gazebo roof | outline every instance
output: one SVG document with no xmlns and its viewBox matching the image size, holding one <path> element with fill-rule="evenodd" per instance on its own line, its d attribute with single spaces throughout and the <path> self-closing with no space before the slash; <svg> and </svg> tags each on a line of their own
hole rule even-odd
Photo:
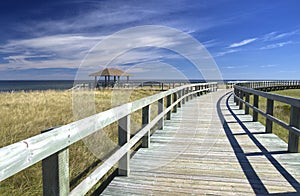
<svg viewBox="0 0 300 196">
<path fill-rule="evenodd" d="M 127 73 L 121 70 L 116 69 L 112 68 L 107 68 L 101 71 L 90 74 L 89 76 L 132 76 L 132 74 Z"/>
</svg>

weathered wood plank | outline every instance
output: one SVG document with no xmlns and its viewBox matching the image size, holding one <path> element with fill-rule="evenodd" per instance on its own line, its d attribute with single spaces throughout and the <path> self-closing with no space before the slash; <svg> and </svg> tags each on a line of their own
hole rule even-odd
<svg viewBox="0 0 300 196">
<path fill-rule="evenodd" d="M 209 107 L 205 108 L 203 107 L 206 100 L 210 98 L 208 94 L 192 100 L 185 104 L 185 107 L 179 108 L 177 113 L 173 115 L 172 120 L 165 123 L 164 130 L 156 131 L 151 138 L 151 148 L 147 149 L 140 149 L 131 160 L 132 172 L 130 177 L 126 178 L 120 178 L 116 177 L 102 194 L 105 195 L 117 195 L 121 191 L 127 194 L 133 195 L 164 194 L 168 195 L 197 194 L 205 195 L 206 194 L 229 195 L 235 194 L 244 195 L 255 195 L 261 193 L 272 193 L 276 194 L 285 193 L 295 193 L 300 190 L 299 182 L 290 180 L 289 174 L 300 181 L 300 173 L 297 169 L 300 165 L 300 154 L 291 153 L 293 154 L 286 153 L 287 144 L 271 133 L 264 133 L 265 127 L 258 122 L 251 122 L 252 118 L 240 110 L 236 110 L 240 106 L 235 106 L 232 99 L 229 100 L 229 104 L 235 114 L 242 122 L 245 121 L 242 127 L 232 115 L 228 112 L 225 102 L 223 98 L 220 106 L 226 120 L 233 134 L 228 136 L 227 127 L 224 131 L 223 123 L 218 120 L 216 108 Z M 197 120 L 200 115 L 213 111 L 212 115 L 204 115 Z M 271 163 L 268 157 L 272 157 L 275 159 Z M 216 103 L 218 99 L 215 93 L 214 102 Z M 232 144 L 232 138 L 238 143 Z M 277 170 L 283 166 L 284 170 Z M 219 93 L 220 98 L 224 93 Z M 198 127 L 195 119 L 200 124 Z"/>
</svg>

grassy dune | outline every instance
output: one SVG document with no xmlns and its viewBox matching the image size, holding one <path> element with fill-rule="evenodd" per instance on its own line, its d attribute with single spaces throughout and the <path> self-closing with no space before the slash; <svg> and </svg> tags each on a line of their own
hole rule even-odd
<svg viewBox="0 0 300 196">
<path fill-rule="evenodd" d="M 290 105 L 275 101 L 274 104 L 274 109 L 273 113 L 275 117 L 287 123 L 289 123 L 290 113 Z M 280 137 L 280 138 L 286 142 L 288 141 L 288 131 L 283 128 L 275 123 L 273 123 L 273 133 Z M 300 98 L 300 90 L 298 89 L 290 89 L 286 90 L 278 91 L 273 91 L 270 93 L 281 95 L 288 96 L 296 98 Z M 262 111 L 266 112 L 267 99 L 260 97 L 259 98 L 259 107 Z M 266 123 L 266 119 L 262 116 L 259 113 L 258 117 L 258 121 L 265 125 Z M 253 96 L 251 96 L 250 99 L 250 103 L 253 104 Z M 252 110 L 250 108 L 250 114 L 252 114 Z"/>
<path fill-rule="evenodd" d="M 33 136 L 41 133 L 41 131 L 52 127 L 69 123 L 89 115 L 96 111 L 97 113 L 109 109 L 115 105 L 111 103 L 115 100 L 116 96 L 121 96 L 117 99 L 116 104 L 121 104 L 130 101 L 136 100 L 159 92 L 160 91 L 137 89 L 139 90 L 129 90 L 116 93 L 116 91 L 106 90 L 96 91 L 92 100 L 95 104 L 94 111 L 90 110 L 91 104 L 81 105 L 77 103 L 79 106 L 74 105 L 75 110 L 83 110 L 74 115 L 72 96 L 72 91 L 42 91 L 24 92 L 0 93 L 0 117 L 1 121 L 0 126 L 0 147 L 2 147 Z M 70 181 L 71 188 L 78 184 L 82 178 L 92 171 L 95 166 L 102 163 L 98 160 L 103 158 L 116 147 L 117 137 L 117 127 L 115 123 L 99 131 L 86 139 L 70 146 Z M 0 195 L 42 195 L 42 176 L 41 161 L 27 169 L 5 180 L 0 183 Z M 131 115 L 131 128 L 134 132 L 141 128 L 141 111 L 137 111 Z M 157 109 L 155 105 L 151 109 L 151 113 L 156 113 Z M 97 146 L 92 153 L 89 147 Z M 81 95 L 76 95 L 78 99 Z M 85 99 L 86 95 L 81 98 Z M 103 137 L 106 138 L 104 142 Z"/>
</svg>

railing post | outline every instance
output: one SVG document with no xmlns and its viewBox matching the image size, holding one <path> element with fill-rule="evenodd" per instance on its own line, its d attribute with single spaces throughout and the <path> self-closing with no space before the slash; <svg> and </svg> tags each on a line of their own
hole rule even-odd
<svg viewBox="0 0 300 196">
<path fill-rule="evenodd" d="M 148 105 L 142 108 L 142 127 L 145 127 L 148 123 L 149 125 L 150 119 L 150 105 Z M 150 128 L 149 130 L 145 135 L 142 140 L 142 147 L 145 148 L 149 148 L 150 146 Z"/>
<path fill-rule="evenodd" d="M 245 99 L 246 103 L 249 103 L 249 97 L 250 97 L 249 93 L 246 93 L 245 95 Z M 249 114 L 249 105 L 248 107 L 245 103 L 245 114 Z"/>
<path fill-rule="evenodd" d="M 185 96 L 185 89 L 182 89 L 181 94 L 183 96 Z M 182 100 L 182 104 L 186 104 L 185 103 L 186 98 L 183 98 Z"/>
<path fill-rule="evenodd" d="M 200 86 L 196 86 L 196 90 L 199 91 L 200 90 Z M 197 96 L 200 96 L 200 92 L 197 92 Z"/>
<path fill-rule="evenodd" d="M 66 148 L 42 160 L 42 164 L 43 186 L 43 195 L 46 196 L 61 196 L 68 195 L 69 193 L 69 152 L 68 148 Z"/>
<path fill-rule="evenodd" d="M 259 96 L 258 95 L 254 95 L 254 101 L 253 106 L 257 108 L 258 108 Z M 253 111 L 253 121 L 258 121 L 258 112 L 254 110 Z"/>
<path fill-rule="evenodd" d="M 173 103 L 177 101 L 178 97 L 177 99 L 177 92 L 176 92 L 174 93 L 173 94 Z M 176 113 L 177 111 L 177 103 L 173 108 L 173 113 Z"/>
<path fill-rule="evenodd" d="M 193 87 L 190 87 L 189 89 L 189 93 L 193 92 Z M 191 94 L 190 97 L 191 101 L 193 98 L 193 94 Z"/>
<path fill-rule="evenodd" d="M 236 96 L 239 97 L 240 97 L 240 93 L 241 91 L 240 90 L 236 90 Z M 236 106 L 238 106 L 240 101 L 238 100 L 240 99 L 236 98 Z"/>
<path fill-rule="evenodd" d="M 234 89 L 234 95 L 236 95 L 237 95 L 238 90 L 235 88 Z M 237 98 L 234 96 L 234 102 L 237 104 Z"/>
<path fill-rule="evenodd" d="M 127 143 L 130 139 L 130 115 L 128 115 L 118 120 L 118 143 L 120 147 Z M 119 160 L 118 169 L 118 174 L 121 176 L 128 176 L 130 172 L 129 159 L 130 161 L 130 151 L 129 151 Z"/>
<path fill-rule="evenodd" d="M 266 113 L 273 116 L 274 100 L 268 99 L 267 100 L 267 104 Z M 267 118 L 266 119 L 266 132 L 268 133 L 272 133 L 272 128 L 273 122 Z"/>
<path fill-rule="evenodd" d="M 182 95 L 181 94 L 182 91 L 180 90 L 178 91 L 178 95 L 177 99 L 180 99 Z M 181 102 L 183 101 L 179 101 L 178 104 L 178 108 L 181 108 Z"/>
<path fill-rule="evenodd" d="M 240 99 L 244 100 L 243 99 L 244 92 L 242 91 L 241 90 L 239 95 Z M 239 109 L 243 109 L 243 102 L 241 101 L 239 101 Z"/>
<path fill-rule="evenodd" d="M 162 98 L 158 100 L 158 115 L 161 114 L 164 110 L 164 98 Z M 164 117 L 162 117 L 158 122 L 158 128 L 159 130 L 163 130 L 164 122 Z"/>
<path fill-rule="evenodd" d="M 185 90 L 185 94 L 188 94 L 189 92 L 189 88 L 188 86 Z M 186 96 L 186 102 L 190 101 L 189 100 L 189 96 Z"/>
<path fill-rule="evenodd" d="M 69 150 L 70 149 L 66 148 L 62 150 L 61 150 L 42 160 L 42 170 L 43 190 L 43 195 L 46 196 L 62 196 L 69 195 Z M 47 130 L 41 132 L 43 133 L 53 130 L 51 129 Z"/>
<path fill-rule="evenodd" d="M 167 103 L 166 108 L 168 108 L 171 104 L 171 94 L 167 96 Z M 171 110 L 167 112 L 167 115 L 166 120 L 171 120 Z"/>
<path fill-rule="evenodd" d="M 290 126 L 297 127 L 295 128 L 300 128 L 300 118 L 299 120 L 300 112 L 300 108 L 293 106 L 291 106 L 290 117 Z M 293 132 L 291 131 L 289 131 L 288 149 L 289 152 L 298 152 L 298 148 L 299 136 Z"/>
</svg>

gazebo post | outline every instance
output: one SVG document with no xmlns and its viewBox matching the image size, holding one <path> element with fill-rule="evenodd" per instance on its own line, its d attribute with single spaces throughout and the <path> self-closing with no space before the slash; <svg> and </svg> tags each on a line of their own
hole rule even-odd
<svg viewBox="0 0 300 196">
<path fill-rule="evenodd" d="M 110 76 L 108 74 L 108 87 L 110 87 Z"/>
<path fill-rule="evenodd" d="M 94 88 L 98 87 L 97 86 L 97 76 L 95 76 L 95 81 Z"/>
<path fill-rule="evenodd" d="M 104 87 L 107 87 L 107 76 L 105 76 L 105 80 Z"/>
<path fill-rule="evenodd" d="M 129 76 L 127 76 L 127 84 L 129 81 Z"/>
</svg>

